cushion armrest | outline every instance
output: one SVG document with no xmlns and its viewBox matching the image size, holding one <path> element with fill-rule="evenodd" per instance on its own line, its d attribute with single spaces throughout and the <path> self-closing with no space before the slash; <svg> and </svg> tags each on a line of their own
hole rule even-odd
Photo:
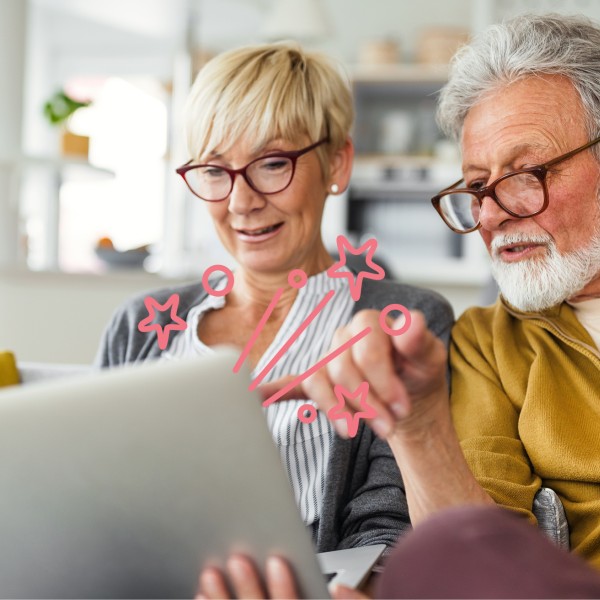
<svg viewBox="0 0 600 600">
<path fill-rule="evenodd" d="M 96 370 L 92 366 L 88 365 L 57 364 L 47 363 L 23 362 L 18 364 L 19 375 L 21 383 L 25 384 L 33 382 L 89 372 Z"/>
<path fill-rule="evenodd" d="M 552 489 L 548 488 L 542 487 L 537 493 L 534 499 L 533 506 L 533 512 L 538 522 L 538 527 L 553 541 L 560 547 L 568 551 L 570 549 L 569 532 L 569 527 L 564 508 L 558 496 Z"/>
</svg>

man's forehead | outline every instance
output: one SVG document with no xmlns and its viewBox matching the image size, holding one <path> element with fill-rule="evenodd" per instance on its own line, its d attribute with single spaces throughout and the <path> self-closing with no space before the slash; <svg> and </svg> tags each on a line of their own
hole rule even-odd
<svg viewBox="0 0 600 600">
<path fill-rule="evenodd" d="M 514 163 L 521 160 L 528 159 L 534 163 L 544 162 L 553 153 L 550 144 L 544 143 L 520 141 L 520 142 L 492 148 L 490 152 L 477 152 L 467 148 L 466 153 L 463 147 L 463 159 L 462 169 L 464 174 L 472 170 L 478 170 L 487 168 L 487 161 L 489 156 L 492 155 L 495 161 L 499 163 L 503 166 L 511 167 L 516 166 Z"/>
<path fill-rule="evenodd" d="M 463 123 L 461 142 L 465 169 L 481 161 L 508 164 L 523 157 L 526 161 L 540 162 L 587 142 L 587 132 L 585 114 L 578 94 L 569 80 L 557 77 L 551 78 L 528 77 L 497 89 L 489 93 L 470 109 Z"/>
</svg>

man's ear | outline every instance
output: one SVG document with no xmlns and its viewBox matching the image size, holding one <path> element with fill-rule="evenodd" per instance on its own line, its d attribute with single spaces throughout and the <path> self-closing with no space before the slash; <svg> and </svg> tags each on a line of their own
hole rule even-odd
<svg viewBox="0 0 600 600">
<path fill-rule="evenodd" d="M 354 146 L 351 138 L 349 136 L 342 147 L 333 154 L 330 163 L 330 171 L 328 185 L 328 189 L 333 193 L 341 193 L 345 191 L 349 184 L 352 171 L 354 155 Z"/>
</svg>

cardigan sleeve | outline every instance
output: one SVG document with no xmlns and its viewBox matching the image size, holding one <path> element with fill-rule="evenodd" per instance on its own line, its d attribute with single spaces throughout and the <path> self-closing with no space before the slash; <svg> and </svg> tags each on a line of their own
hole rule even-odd
<svg viewBox="0 0 600 600">
<path fill-rule="evenodd" d="M 317 544 L 319 551 L 349 548 L 382 543 L 390 547 L 396 543 L 398 537 L 411 527 L 404 485 L 395 459 L 387 442 L 379 439 L 365 423 L 361 422 L 358 434 L 353 440 L 335 440 L 328 469 L 327 484 Z M 410 309 L 417 309 L 424 313 L 429 327 L 447 346 L 453 319 L 452 309 L 446 300 L 436 293 L 391 281 L 375 281 L 365 280 L 362 297 L 356 304 L 354 312 L 364 309 L 380 310 L 391 304 L 399 303 Z"/>
<path fill-rule="evenodd" d="M 144 299 L 147 294 L 135 296 L 127 301 L 115 311 L 111 319 L 103 332 L 95 361 L 96 366 L 103 368 L 113 367 L 125 364 L 144 360 L 152 353 L 152 349 L 156 344 L 154 339 L 155 335 L 143 334 L 138 330 L 138 322 L 148 314 L 144 312 Z"/>
<path fill-rule="evenodd" d="M 401 534 L 410 528 L 409 514 L 403 482 L 396 462 L 387 442 L 378 439 L 369 427 L 361 421 L 356 437 L 349 439 L 334 436 L 328 467 L 326 485 L 316 539 L 317 551 L 322 552 L 384 543 L 388 548 L 394 545 Z"/>
<path fill-rule="evenodd" d="M 389 547 L 395 544 L 399 536 L 411 528 L 404 485 L 396 462 L 388 444 L 374 436 L 370 430 L 365 427 L 362 443 L 368 445 L 367 452 L 359 452 L 354 466 L 355 470 L 364 470 L 363 481 L 353 492 L 349 500 L 344 506 L 341 516 L 338 549 L 342 549 L 377 544 L 384 544 Z M 361 464 L 361 455 L 363 455 L 365 464 Z"/>
<path fill-rule="evenodd" d="M 190 308 L 201 301 L 206 294 L 198 283 L 194 283 L 174 288 L 170 287 L 143 293 L 133 296 L 117 309 L 103 332 L 95 361 L 95 366 L 103 368 L 112 367 L 128 363 L 139 362 L 158 357 L 161 353 L 155 332 L 145 333 L 140 332 L 138 328 L 139 322 L 148 316 L 148 311 L 145 305 L 145 299 L 150 296 L 163 305 L 172 294 L 177 294 L 180 298 L 178 313 L 181 318 L 186 319 Z M 157 311 L 155 321 L 160 324 L 165 325 L 170 322 L 170 316 L 168 312 Z"/>
</svg>

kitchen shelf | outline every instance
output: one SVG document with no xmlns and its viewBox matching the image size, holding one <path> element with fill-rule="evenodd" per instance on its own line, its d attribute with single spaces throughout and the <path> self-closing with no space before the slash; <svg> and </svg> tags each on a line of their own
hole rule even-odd
<svg viewBox="0 0 600 600">
<path fill-rule="evenodd" d="M 458 150 L 439 130 L 435 121 L 436 96 L 448 77 L 448 65 L 379 65 L 354 67 L 352 72 L 356 114 L 354 137 L 356 149 L 355 165 L 347 196 L 346 227 L 349 234 L 359 241 L 373 236 L 378 240 L 381 254 L 396 276 L 402 280 L 431 287 L 444 286 L 482 286 L 489 276 L 489 267 L 479 240 L 457 235 L 445 226 L 431 204 L 431 197 L 458 178 L 460 173 Z"/>
<path fill-rule="evenodd" d="M 448 65 L 444 64 L 439 65 L 419 64 L 383 64 L 379 65 L 354 65 L 350 70 L 351 78 L 354 83 L 388 83 L 392 82 L 413 83 L 438 83 L 442 84 L 447 80 L 448 74 Z"/>
</svg>

